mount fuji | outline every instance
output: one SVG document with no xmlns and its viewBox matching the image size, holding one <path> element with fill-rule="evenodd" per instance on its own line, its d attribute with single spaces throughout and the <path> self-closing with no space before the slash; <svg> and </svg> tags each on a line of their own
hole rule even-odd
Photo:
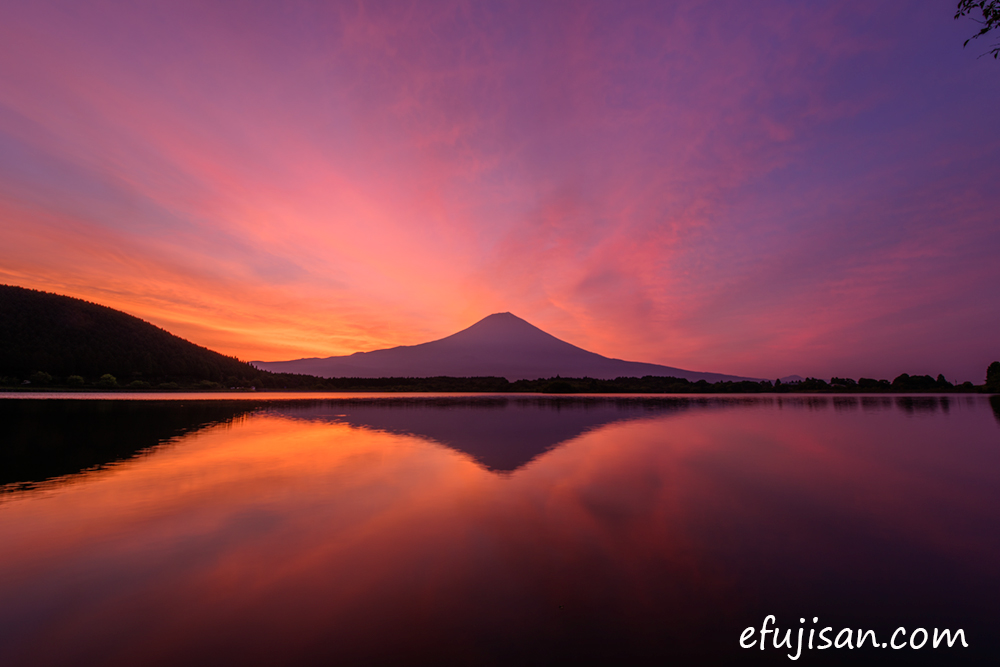
<svg viewBox="0 0 1000 667">
<path fill-rule="evenodd" d="M 549 378 L 554 376 L 603 379 L 613 379 L 618 377 L 671 376 L 692 381 L 735 381 L 753 379 L 730 375 L 685 370 L 662 365 L 613 359 L 588 351 L 556 338 L 511 313 L 499 313 L 490 315 L 466 329 L 447 337 L 426 343 L 324 358 L 308 358 L 275 362 L 254 361 L 249 363 L 260 369 L 273 372 L 306 374 L 324 377 L 472 377 L 495 376 L 510 380 Z"/>
</svg>

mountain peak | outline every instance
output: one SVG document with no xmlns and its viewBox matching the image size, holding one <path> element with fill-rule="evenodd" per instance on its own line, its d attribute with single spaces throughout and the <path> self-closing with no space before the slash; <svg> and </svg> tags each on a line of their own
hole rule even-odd
<svg viewBox="0 0 1000 667">
<path fill-rule="evenodd" d="M 498 323 L 503 322 L 518 322 L 526 324 L 531 324 L 524 320 L 509 312 L 502 312 L 498 313 L 494 313 L 487 316 L 480 320 L 477 324 L 488 322 L 494 322 Z"/>
<path fill-rule="evenodd" d="M 489 315 L 478 321 L 469 328 L 476 327 L 481 325 L 488 326 L 526 326 L 532 328 L 536 328 L 525 320 L 509 312 L 503 312 Z"/>
<path fill-rule="evenodd" d="M 491 347 L 498 345 L 506 347 L 530 344 L 551 344 L 555 342 L 561 345 L 568 345 L 521 318 L 509 312 L 490 314 L 467 328 L 441 340 L 470 345 Z"/>
</svg>

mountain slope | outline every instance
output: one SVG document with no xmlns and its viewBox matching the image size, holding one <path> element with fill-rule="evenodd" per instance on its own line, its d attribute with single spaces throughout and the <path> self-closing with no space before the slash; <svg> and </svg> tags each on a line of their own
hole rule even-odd
<svg viewBox="0 0 1000 667">
<path fill-rule="evenodd" d="M 491 315 L 462 331 L 442 339 L 413 346 L 405 346 L 322 359 L 312 358 L 278 362 L 250 362 L 258 368 L 274 372 L 310 374 L 322 377 L 424 377 L 447 376 L 461 377 L 492 376 L 504 377 L 509 380 L 547 378 L 557 376 L 608 379 L 625 376 L 671 376 L 695 381 L 704 379 L 710 382 L 749 379 L 728 375 L 691 371 L 660 365 L 611 359 L 588 351 L 558 339 L 510 313 L 500 313 Z"/>
<path fill-rule="evenodd" d="M 0 375 L 24 376 L 35 371 L 42 371 L 57 376 L 80 375 L 90 378 L 108 373 L 124 379 L 140 376 L 144 379 L 192 379 L 222 381 L 232 377 L 244 379 L 257 377 L 260 373 L 248 364 L 194 344 L 126 313 L 75 298 L 7 285 L 0 285 Z"/>
</svg>

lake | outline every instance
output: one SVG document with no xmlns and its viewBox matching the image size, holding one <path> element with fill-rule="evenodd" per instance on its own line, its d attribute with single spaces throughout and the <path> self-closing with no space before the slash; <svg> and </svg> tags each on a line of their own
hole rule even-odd
<svg viewBox="0 0 1000 667">
<path fill-rule="evenodd" d="M 124 396 L 7 394 L 0 402 L 0 665 L 317 665 L 796 664 L 862 664 L 979 664 L 1000 658 L 1000 397 L 965 395 L 658 396 L 181 394 Z M 842 647 L 818 648 L 822 630 Z M 760 629 L 770 614 L 766 648 L 760 651 Z"/>
</svg>

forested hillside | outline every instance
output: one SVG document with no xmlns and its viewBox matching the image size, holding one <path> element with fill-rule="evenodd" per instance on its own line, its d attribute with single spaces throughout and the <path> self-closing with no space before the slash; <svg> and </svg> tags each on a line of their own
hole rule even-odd
<svg viewBox="0 0 1000 667">
<path fill-rule="evenodd" d="M 110 308 L 74 298 L 12 286 L 0 285 L 0 375 L 8 380 L 29 380 L 34 376 L 37 384 L 54 381 L 62 383 L 71 376 L 78 376 L 89 384 L 106 374 L 114 375 L 119 384 L 207 381 L 223 384 L 234 381 L 241 384 L 260 376 L 261 372 L 248 364 L 189 342 L 138 318 Z"/>
</svg>

